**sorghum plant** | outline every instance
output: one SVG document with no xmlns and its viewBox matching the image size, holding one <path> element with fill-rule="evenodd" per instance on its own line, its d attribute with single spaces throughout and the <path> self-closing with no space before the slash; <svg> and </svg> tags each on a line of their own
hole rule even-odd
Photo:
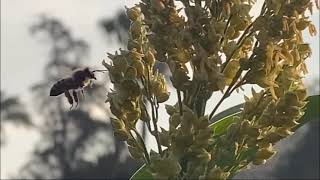
<svg viewBox="0 0 320 180">
<path fill-rule="evenodd" d="M 307 73 L 305 61 L 312 54 L 309 45 L 303 41 L 302 32 L 307 28 L 312 36 L 316 34 L 315 26 L 306 17 L 307 9 L 312 13 L 313 6 L 311 0 L 265 0 L 259 16 L 254 18 L 248 14 L 255 2 L 255 0 L 141 0 L 136 6 L 127 9 L 127 16 L 131 20 L 127 49 L 108 55 L 112 63 L 102 62 L 109 72 L 110 79 L 114 86 L 108 97 L 107 101 L 115 118 L 111 118 L 115 136 L 126 142 L 131 156 L 136 159 L 143 159 L 155 179 L 224 179 L 232 177 L 237 171 L 247 167 L 249 163 L 263 164 L 276 153 L 272 146 L 278 141 L 292 134 L 302 115 L 306 101 L 306 91 L 301 76 Z M 232 93 L 245 85 L 257 85 L 264 89 L 259 92 L 252 89 L 252 97 L 246 97 L 242 112 L 235 116 L 232 123 L 223 131 L 217 132 L 208 125 L 221 103 Z M 159 115 L 158 111 L 170 96 L 165 78 L 155 67 L 155 63 L 165 63 L 171 71 L 170 79 L 177 93 L 178 101 L 175 105 L 164 104 L 170 117 L 168 131 L 158 126 Z M 145 123 L 157 142 L 157 151 L 148 152 L 144 140 L 137 130 L 136 125 L 139 120 Z M 205 115 L 206 103 L 213 93 L 223 93 L 222 98 L 217 100 L 210 114 Z M 186 68 L 189 63 L 192 68 Z"/>
</svg>

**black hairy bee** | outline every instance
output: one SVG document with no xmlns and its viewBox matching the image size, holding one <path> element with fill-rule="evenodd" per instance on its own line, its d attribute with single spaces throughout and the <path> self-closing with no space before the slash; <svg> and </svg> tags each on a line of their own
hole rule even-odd
<svg viewBox="0 0 320 180">
<path fill-rule="evenodd" d="M 71 77 L 67 77 L 60 80 L 55 83 L 50 90 L 50 96 L 56 96 L 60 95 L 64 93 L 68 101 L 71 105 L 70 109 L 72 109 L 74 100 L 76 103 L 76 108 L 78 105 L 79 101 L 78 94 L 79 89 L 81 93 L 84 98 L 84 88 L 90 85 L 92 85 L 93 80 L 97 80 L 94 74 L 94 72 L 103 72 L 107 70 L 98 70 L 90 71 L 88 67 L 85 68 L 76 70 L 72 73 Z M 69 90 L 72 90 L 72 96 L 69 91 Z"/>
</svg>

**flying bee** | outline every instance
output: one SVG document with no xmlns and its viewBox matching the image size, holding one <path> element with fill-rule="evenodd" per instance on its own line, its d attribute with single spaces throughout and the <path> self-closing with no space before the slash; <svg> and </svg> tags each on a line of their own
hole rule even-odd
<svg viewBox="0 0 320 180">
<path fill-rule="evenodd" d="M 67 77 L 60 80 L 55 83 L 50 90 L 50 96 L 57 96 L 64 93 L 68 101 L 71 105 L 70 110 L 72 109 L 74 100 L 76 103 L 76 107 L 78 106 L 79 100 L 77 90 L 80 90 L 81 94 L 84 99 L 84 88 L 90 85 L 91 86 L 93 82 L 93 80 L 97 80 L 96 79 L 94 72 L 103 72 L 108 70 L 98 70 L 90 71 L 88 67 L 85 68 L 76 70 L 75 70 L 70 77 Z M 72 90 L 72 96 L 69 91 L 69 90 Z"/>
</svg>

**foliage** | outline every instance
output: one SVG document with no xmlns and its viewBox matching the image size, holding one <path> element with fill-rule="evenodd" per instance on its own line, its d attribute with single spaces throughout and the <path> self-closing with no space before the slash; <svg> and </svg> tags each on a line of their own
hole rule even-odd
<svg viewBox="0 0 320 180">
<path fill-rule="evenodd" d="M 248 14 L 254 4 L 253 0 L 232 1 L 194 0 L 180 0 L 182 8 L 178 8 L 175 0 L 142 0 L 138 5 L 127 9 L 127 15 L 131 21 L 127 49 L 108 55 L 112 63 L 102 62 L 108 70 L 110 79 L 114 86 L 108 97 L 107 101 L 115 118 L 111 118 L 114 134 L 120 141 L 126 141 L 131 155 L 134 159 L 143 159 L 152 175 L 156 179 L 224 179 L 232 177 L 236 172 L 246 167 L 251 162 L 258 165 L 263 164 L 276 153 L 273 146 L 279 140 L 291 135 L 304 113 L 307 95 L 301 76 L 307 73 L 305 61 L 312 54 L 309 45 L 303 41 L 302 33 L 307 27 L 311 35 L 316 35 L 315 27 L 306 16 L 306 10 L 312 11 L 312 2 L 308 0 L 284 1 L 265 0 L 259 16 L 254 19 Z M 257 93 L 252 87 L 252 97 L 245 96 L 243 110 L 221 129 L 209 128 L 209 122 L 223 101 L 244 85 L 257 85 L 264 89 Z M 158 109 L 170 96 L 164 76 L 154 68 L 155 61 L 164 63 L 170 68 L 172 85 L 176 90 L 178 101 L 175 105 L 164 105 L 170 117 L 168 130 L 159 127 L 157 123 L 159 118 Z M 148 129 L 156 140 L 158 151 L 147 151 L 144 140 L 136 129 L 136 125 L 139 120 L 147 124 Z M 213 92 L 222 91 L 223 95 L 209 115 L 205 115 L 206 104 Z"/>
<path fill-rule="evenodd" d="M 3 127 L 4 124 L 9 123 L 16 125 L 20 125 L 26 127 L 34 127 L 34 125 L 31 120 L 29 116 L 29 115 L 18 97 L 9 97 L 2 91 L 0 91 L 0 99 L 1 109 L 0 107 L 1 115 L 1 127 L 0 125 L 1 135 L 0 144 L 2 145 L 4 142 L 5 137 L 4 139 L 5 134 L 4 133 L 5 129 Z"/>
<path fill-rule="evenodd" d="M 122 44 L 126 44 L 127 40 L 127 36 L 128 36 L 127 32 L 129 28 L 130 24 L 130 22 L 126 15 L 124 11 L 119 11 L 114 18 L 110 19 L 104 19 L 100 21 L 100 25 L 107 34 L 111 35 L 115 35 L 117 39 L 117 41 L 121 43 Z M 109 42 L 111 38 L 108 38 L 108 40 Z"/>
</svg>

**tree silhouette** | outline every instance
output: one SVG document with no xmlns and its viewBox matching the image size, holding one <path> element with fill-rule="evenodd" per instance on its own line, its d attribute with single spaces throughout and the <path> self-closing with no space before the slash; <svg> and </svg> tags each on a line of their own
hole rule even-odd
<svg viewBox="0 0 320 180">
<path fill-rule="evenodd" d="M 127 33 L 130 26 L 130 22 L 126 15 L 124 11 L 118 11 L 117 15 L 113 18 L 106 18 L 101 20 L 99 24 L 105 32 L 109 41 L 111 38 L 109 37 L 116 36 L 118 42 L 122 43 L 120 44 L 125 44 L 127 43 L 128 35 Z"/>
<path fill-rule="evenodd" d="M 65 179 L 76 178 L 119 178 L 128 178 L 132 170 L 138 169 L 139 164 L 127 157 L 127 150 L 123 144 L 114 139 L 111 126 L 108 120 L 108 111 L 103 99 L 105 96 L 106 90 L 102 84 L 96 83 L 90 88 L 85 91 L 85 99 L 80 99 L 80 106 L 75 110 L 69 111 L 69 107 L 66 103 L 65 96 L 49 97 L 49 89 L 53 83 L 61 78 L 73 69 L 80 67 L 85 62 L 89 48 L 88 44 L 83 40 L 74 38 L 66 27 L 58 19 L 42 16 L 40 22 L 31 27 L 31 31 L 34 35 L 45 34 L 51 45 L 49 60 L 45 68 L 44 81 L 40 82 L 32 87 L 32 92 L 34 96 L 34 102 L 39 113 L 43 118 L 43 124 L 39 129 L 42 134 L 41 141 L 38 143 L 31 159 L 20 171 L 19 178 L 38 178 L 42 179 L 53 178 Z M 95 112 L 102 112 L 101 116 L 95 118 Z"/>
<path fill-rule="evenodd" d="M 28 114 L 25 109 L 24 105 L 20 102 L 19 98 L 17 97 L 11 96 L 13 97 L 7 97 L 5 93 L 1 90 L 0 91 L 0 95 L 1 109 L 0 107 L 1 113 L 1 124 L 0 128 L 1 134 L 0 145 L 4 144 L 5 140 L 5 133 L 4 135 L 5 128 L 2 127 L 6 124 L 10 123 L 17 126 L 29 127 L 33 127 L 33 124 Z"/>
</svg>

